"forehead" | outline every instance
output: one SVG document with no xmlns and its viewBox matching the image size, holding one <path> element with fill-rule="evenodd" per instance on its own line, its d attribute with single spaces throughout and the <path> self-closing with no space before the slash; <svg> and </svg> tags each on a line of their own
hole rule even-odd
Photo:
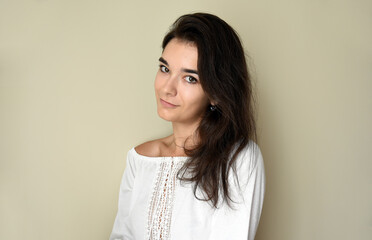
<svg viewBox="0 0 372 240">
<path fill-rule="evenodd" d="M 196 69 L 197 65 L 198 53 L 196 45 L 194 43 L 174 38 L 167 44 L 163 51 L 162 56 L 169 64 L 170 65 L 187 65 L 187 68 L 188 67 L 192 67 Z"/>
</svg>

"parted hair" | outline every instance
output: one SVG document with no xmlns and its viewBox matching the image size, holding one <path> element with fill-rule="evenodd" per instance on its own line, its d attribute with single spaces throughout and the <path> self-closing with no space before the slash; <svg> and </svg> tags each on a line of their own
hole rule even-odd
<svg viewBox="0 0 372 240">
<path fill-rule="evenodd" d="M 208 105 L 197 130 L 200 141 L 197 146 L 184 151 L 189 157 L 178 173 L 178 178 L 184 181 L 194 183 L 194 194 L 197 199 L 211 202 L 213 207 L 217 208 L 220 200 L 226 201 L 229 206 L 234 202 L 231 196 L 228 178 L 231 173 L 237 177 L 236 166 L 236 160 L 238 155 L 249 142 L 257 140 L 254 110 L 254 102 L 251 79 L 248 69 L 244 50 L 237 33 L 225 21 L 214 15 L 206 13 L 196 13 L 180 16 L 173 24 L 163 40 L 162 45 L 163 50 L 170 41 L 174 38 L 195 44 L 198 52 L 197 68 L 201 86 L 211 102 L 215 104 L 216 108 L 212 110 Z M 199 187 L 202 191 L 202 197 L 196 195 Z"/>
</svg>

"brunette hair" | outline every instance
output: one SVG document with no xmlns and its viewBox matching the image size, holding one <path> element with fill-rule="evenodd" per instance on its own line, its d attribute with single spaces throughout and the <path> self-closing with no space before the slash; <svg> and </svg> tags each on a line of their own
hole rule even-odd
<svg viewBox="0 0 372 240">
<path fill-rule="evenodd" d="M 192 149 L 185 149 L 185 153 L 190 157 L 185 163 L 178 173 L 179 179 L 188 182 L 194 182 L 194 194 L 197 199 L 211 202 L 214 208 L 218 208 L 219 196 L 231 206 L 231 201 L 234 202 L 230 195 L 230 190 L 228 178 L 231 169 L 237 178 L 235 163 L 237 156 L 241 151 L 251 140 L 257 141 L 254 113 L 254 105 L 251 80 L 247 65 L 243 48 L 238 36 L 234 29 L 217 16 L 205 13 L 195 13 L 181 16 L 174 23 L 164 38 L 162 44 L 163 50 L 173 38 L 175 38 L 195 44 L 198 52 L 198 61 L 197 65 L 201 86 L 210 100 L 216 104 L 214 109 L 208 106 L 197 130 L 200 138 L 200 143 Z M 196 191 L 199 186 L 202 191 L 204 198 L 197 197 Z"/>
</svg>

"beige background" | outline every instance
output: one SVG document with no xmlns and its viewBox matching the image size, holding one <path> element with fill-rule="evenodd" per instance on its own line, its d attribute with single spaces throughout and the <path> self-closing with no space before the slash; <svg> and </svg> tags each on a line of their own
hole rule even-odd
<svg viewBox="0 0 372 240">
<path fill-rule="evenodd" d="M 119 183 L 125 164 L 126 153 L 135 144 L 170 133 L 170 125 L 157 117 L 153 91 L 153 82 L 161 50 L 161 40 L 171 23 L 180 15 L 194 11 L 207 11 L 218 15 L 231 24 L 240 34 L 255 70 L 257 95 L 259 100 L 259 141 L 264 157 L 267 176 L 267 190 L 262 218 L 256 240 L 372 239 L 371 139 L 372 131 L 372 1 L 338 1 L 334 0 L 284 1 L 191 1 L 58 0 L 0 1 L 0 239 L 58 240 L 75 239 L 108 239 L 116 212 Z"/>
</svg>

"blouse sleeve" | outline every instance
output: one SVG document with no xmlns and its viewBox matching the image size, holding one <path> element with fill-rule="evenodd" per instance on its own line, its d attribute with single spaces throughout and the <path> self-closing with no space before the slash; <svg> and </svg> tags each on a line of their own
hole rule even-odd
<svg viewBox="0 0 372 240">
<path fill-rule="evenodd" d="M 136 170 L 135 162 L 129 151 L 128 151 L 126 163 L 126 167 L 123 174 L 120 186 L 119 195 L 118 205 L 118 209 L 117 213 L 113 227 L 109 240 L 123 240 L 125 236 L 125 230 L 126 232 L 124 221 L 128 217 L 131 204 L 131 200 L 132 190 L 134 182 L 135 176 L 135 168 Z"/>
<path fill-rule="evenodd" d="M 211 239 L 218 240 L 226 239 L 245 240 L 254 240 L 259 222 L 263 204 L 265 187 L 265 176 L 263 159 L 260 149 L 255 143 L 251 142 L 239 155 L 237 161 L 237 166 L 238 182 L 234 181 L 230 181 L 231 183 L 235 183 L 232 188 L 232 198 L 236 203 L 232 203 L 233 210 L 225 204 L 216 212 L 213 221 L 214 230 Z"/>
</svg>

